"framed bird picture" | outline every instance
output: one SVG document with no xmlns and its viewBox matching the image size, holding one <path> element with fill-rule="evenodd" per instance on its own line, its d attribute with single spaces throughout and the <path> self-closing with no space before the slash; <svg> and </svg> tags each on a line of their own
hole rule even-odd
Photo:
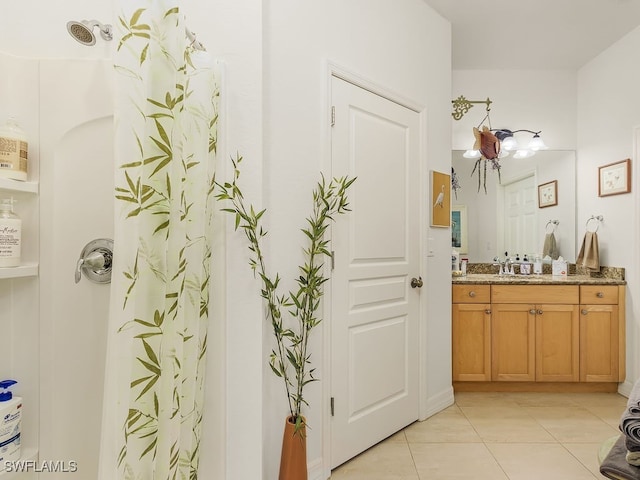
<svg viewBox="0 0 640 480">
<path fill-rule="evenodd" d="M 621 161 L 599 167 L 599 175 L 598 193 L 600 197 L 625 193 L 629 193 L 631 190 L 631 159 L 626 159 Z"/>
<path fill-rule="evenodd" d="M 432 170 L 431 175 L 431 227 L 437 227 L 448 228 L 451 224 L 451 184 L 450 175 Z"/>
</svg>

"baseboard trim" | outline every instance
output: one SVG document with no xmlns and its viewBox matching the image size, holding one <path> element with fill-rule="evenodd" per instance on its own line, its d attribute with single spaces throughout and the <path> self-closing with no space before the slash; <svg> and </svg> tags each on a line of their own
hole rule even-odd
<svg viewBox="0 0 640 480">
<path fill-rule="evenodd" d="M 452 386 L 449 387 L 433 396 L 428 397 L 424 409 L 421 413 L 419 420 L 422 421 L 436 414 L 454 403 L 454 390 Z"/>
<path fill-rule="evenodd" d="M 453 386 L 454 392 L 549 392 L 568 393 L 591 392 L 613 393 L 619 391 L 619 384 L 611 382 L 533 382 L 454 382 Z"/>
</svg>

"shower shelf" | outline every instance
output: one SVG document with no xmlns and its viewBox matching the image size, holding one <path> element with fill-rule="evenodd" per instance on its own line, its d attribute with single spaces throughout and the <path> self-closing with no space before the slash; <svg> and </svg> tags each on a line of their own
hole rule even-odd
<svg viewBox="0 0 640 480">
<path fill-rule="evenodd" d="M 39 189 L 39 185 L 38 182 L 26 181 L 19 181 L 0 177 L 0 189 L 8 191 L 21 192 L 37 194 Z"/>
<path fill-rule="evenodd" d="M 7 279 L 23 277 L 29 277 L 38 275 L 38 263 L 27 263 L 16 267 L 4 267 L 0 268 L 0 279 Z"/>
</svg>

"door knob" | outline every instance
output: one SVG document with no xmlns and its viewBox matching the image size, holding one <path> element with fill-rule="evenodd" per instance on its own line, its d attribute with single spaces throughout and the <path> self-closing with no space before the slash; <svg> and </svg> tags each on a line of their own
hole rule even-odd
<svg viewBox="0 0 640 480">
<path fill-rule="evenodd" d="M 411 283 L 410 284 L 412 288 L 421 288 L 423 285 L 423 281 L 421 277 L 415 278 L 415 277 L 411 279 Z"/>
</svg>

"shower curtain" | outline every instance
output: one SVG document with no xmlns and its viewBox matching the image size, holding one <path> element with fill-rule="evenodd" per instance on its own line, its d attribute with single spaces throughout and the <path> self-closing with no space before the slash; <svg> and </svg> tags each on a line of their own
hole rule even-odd
<svg viewBox="0 0 640 480">
<path fill-rule="evenodd" d="M 177 0 L 119 0 L 120 15 L 116 24 L 115 187 L 115 228 L 108 345 L 99 476 L 101 480 L 132 479 L 140 480 L 196 479 L 200 453 L 199 449 L 202 427 L 210 277 L 213 170 L 216 143 L 217 95 L 214 64 L 206 52 L 196 51 L 186 37 L 184 19 Z"/>
</svg>

